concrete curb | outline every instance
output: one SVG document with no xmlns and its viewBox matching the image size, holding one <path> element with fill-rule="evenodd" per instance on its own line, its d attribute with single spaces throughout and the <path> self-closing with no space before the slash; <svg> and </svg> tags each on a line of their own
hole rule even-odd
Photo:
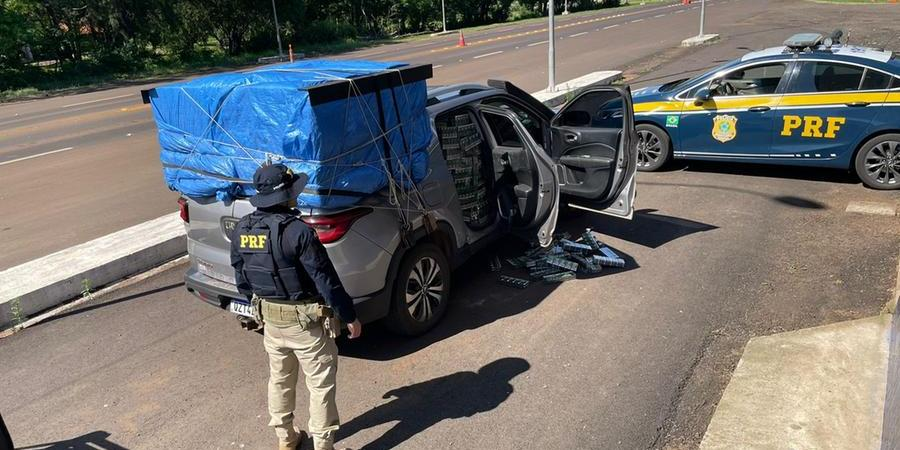
<svg viewBox="0 0 900 450">
<path fill-rule="evenodd" d="M 24 318 L 56 306 L 81 295 L 84 288 L 83 280 L 88 280 L 89 288 L 93 290 L 131 275 L 145 271 L 186 253 L 186 230 L 177 212 L 84 243 L 0 272 L 0 329 L 16 325 Z"/>
<path fill-rule="evenodd" d="M 898 266 L 897 283 L 892 299 L 887 308 L 893 315 L 887 382 L 882 438 L 882 450 L 900 449 L 900 427 L 896 426 L 900 423 L 900 310 L 897 306 L 900 299 L 900 259 L 898 259 Z"/>
<path fill-rule="evenodd" d="M 530 94 L 551 108 L 561 105 L 570 97 L 578 94 L 587 88 L 594 86 L 608 85 L 622 78 L 622 71 L 597 71 L 568 81 L 557 85 L 555 92 L 541 91 Z"/>
<path fill-rule="evenodd" d="M 696 46 L 713 43 L 719 40 L 719 34 L 707 34 L 703 35 L 696 36 L 683 40 L 681 44 L 682 47 L 689 47 Z"/>
</svg>

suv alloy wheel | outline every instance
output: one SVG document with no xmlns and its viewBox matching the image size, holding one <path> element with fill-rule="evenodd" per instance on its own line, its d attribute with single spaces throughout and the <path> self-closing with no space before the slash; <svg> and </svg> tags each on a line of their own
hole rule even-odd
<svg viewBox="0 0 900 450">
<path fill-rule="evenodd" d="M 429 243 L 422 243 L 413 248 L 405 255 L 393 284 L 391 311 L 385 322 L 391 330 L 400 334 L 413 336 L 423 334 L 435 325 L 445 313 L 449 299 L 451 270 L 446 257 L 437 246 Z"/>
</svg>

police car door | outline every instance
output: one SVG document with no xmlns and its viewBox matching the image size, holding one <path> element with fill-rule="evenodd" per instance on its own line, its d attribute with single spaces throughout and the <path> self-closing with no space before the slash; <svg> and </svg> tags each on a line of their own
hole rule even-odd
<svg viewBox="0 0 900 450">
<path fill-rule="evenodd" d="M 635 178 L 637 163 L 636 133 L 634 127 L 633 105 L 630 88 L 626 86 L 603 86 L 589 89 L 578 95 L 561 109 L 552 120 L 550 126 L 550 151 L 552 159 L 557 162 L 557 171 L 565 201 L 571 207 L 623 217 L 632 218 L 635 192 Z"/>
<path fill-rule="evenodd" d="M 768 158 L 770 148 L 774 114 L 780 100 L 786 82 L 790 61 L 777 61 L 742 66 L 711 78 L 709 83 L 697 93 L 696 98 L 685 98 L 679 126 L 681 141 L 680 150 L 685 156 L 702 159 L 735 158 L 747 159 Z"/>
<path fill-rule="evenodd" d="M 825 60 L 807 60 L 801 61 L 776 113 L 771 157 L 787 160 L 822 161 L 841 159 L 846 153 L 854 151 L 856 144 L 887 98 L 892 75 L 878 70 L 859 65 Z"/>
<path fill-rule="evenodd" d="M 518 230 L 536 230 L 539 244 L 546 247 L 551 244 L 558 216 L 559 194 L 559 185 L 554 168 L 554 163 L 534 140 L 525 127 L 512 111 L 489 105 L 479 105 L 478 109 L 489 131 L 494 172 L 499 177 L 505 173 L 510 175 L 499 179 L 504 183 L 511 179 L 514 185 L 510 186 L 520 217 L 516 220 L 507 217 Z"/>
</svg>

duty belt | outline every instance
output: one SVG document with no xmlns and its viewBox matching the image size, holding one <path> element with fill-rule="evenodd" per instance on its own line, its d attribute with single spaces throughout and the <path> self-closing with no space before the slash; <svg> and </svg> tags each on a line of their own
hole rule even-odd
<svg viewBox="0 0 900 450">
<path fill-rule="evenodd" d="M 283 299 L 271 299 L 263 297 L 260 297 L 260 299 L 268 303 L 284 305 L 301 305 L 310 304 L 323 303 L 323 299 L 320 295 L 308 298 L 295 300 Z"/>
</svg>

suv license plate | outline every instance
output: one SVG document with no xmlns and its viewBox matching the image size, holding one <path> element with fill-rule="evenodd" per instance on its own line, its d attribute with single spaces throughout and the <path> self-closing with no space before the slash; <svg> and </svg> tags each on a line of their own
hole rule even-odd
<svg viewBox="0 0 900 450">
<path fill-rule="evenodd" d="M 236 314 L 250 318 L 254 318 L 250 304 L 245 303 L 237 301 L 232 301 L 229 307 L 229 311 Z"/>
</svg>

